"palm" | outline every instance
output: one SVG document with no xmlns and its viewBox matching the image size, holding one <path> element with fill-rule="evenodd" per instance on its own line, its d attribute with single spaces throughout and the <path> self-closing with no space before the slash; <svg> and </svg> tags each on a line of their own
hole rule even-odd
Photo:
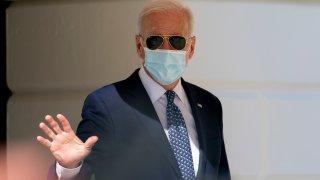
<svg viewBox="0 0 320 180">
<path fill-rule="evenodd" d="M 76 136 L 69 123 L 67 119 L 62 115 L 56 115 L 62 125 L 63 131 L 60 127 L 56 121 L 50 116 L 46 116 L 46 120 L 51 128 L 50 128 L 44 123 L 40 123 L 40 127 L 49 137 L 53 141 L 50 141 L 40 136 L 37 137 L 38 141 L 42 144 L 49 148 L 51 152 L 55 158 L 59 163 L 61 165 L 68 168 L 73 168 L 77 166 L 90 152 L 92 147 L 97 140 L 96 136 L 91 137 L 84 143 Z"/>
<path fill-rule="evenodd" d="M 89 149 L 85 148 L 85 144 L 72 132 L 70 133 L 64 133 L 57 135 L 58 137 L 52 141 L 51 145 L 50 150 L 56 159 L 60 164 L 72 164 L 73 161 L 80 161 L 89 153 Z"/>
</svg>

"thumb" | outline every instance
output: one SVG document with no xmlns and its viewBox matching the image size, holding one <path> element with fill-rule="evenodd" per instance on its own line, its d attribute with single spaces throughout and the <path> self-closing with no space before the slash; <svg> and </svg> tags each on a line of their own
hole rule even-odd
<svg viewBox="0 0 320 180">
<path fill-rule="evenodd" d="M 98 137 L 96 136 L 92 136 L 86 140 L 85 145 L 87 149 L 91 149 L 98 140 Z"/>
</svg>

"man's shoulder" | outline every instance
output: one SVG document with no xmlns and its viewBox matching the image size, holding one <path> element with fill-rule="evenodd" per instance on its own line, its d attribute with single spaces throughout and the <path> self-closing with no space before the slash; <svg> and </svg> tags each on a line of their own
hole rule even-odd
<svg viewBox="0 0 320 180">
<path fill-rule="evenodd" d="M 197 98 L 197 99 L 201 99 L 205 101 L 207 101 L 216 102 L 220 104 L 220 101 L 218 97 L 214 94 L 210 92 L 210 91 L 203 88 L 199 86 L 189 82 L 184 81 L 184 86 L 185 90 L 189 92 L 191 94 L 198 97 Z"/>
<path fill-rule="evenodd" d="M 128 78 L 120 80 L 116 82 L 111 83 L 103 86 L 92 91 L 89 95 L 96 94 L 101 94 L 103 95 L 117 93 L 117 89 L 118 91 L 120 87 L 121 88 L 124 89 L 132 87 L 132 86 L 137 84 L 140 80 L 138 76 L 138 70 L 140 69 L 136 69 Z"/>
<path fill-rule="evenodd" d="M 92 91 L 87 95 L 89 96 L 96 95 L 100 96 L 113 95 L 115 93 L 117 93 L 116 88 L 117 84 L 121 84 L 121 83 L 126 80 L 123 80 L 109 84 L 107 84 Z"/>
<path fill-rule="evenodd" d="M 116 92 L 114 87 L 114 83 L 112 83 L 96 89 L 87 94 L 87 95 L 84 100 L 84 104 L 90 104 L 99 102 L 103 102 L 107 101 L 108 98 L 113 97 L 114 97 L 115 93 Z"/>
</svg>

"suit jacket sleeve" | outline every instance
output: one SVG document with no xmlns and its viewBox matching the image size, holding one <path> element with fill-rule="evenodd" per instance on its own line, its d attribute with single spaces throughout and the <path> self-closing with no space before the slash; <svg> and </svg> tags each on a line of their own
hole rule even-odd
<svg viewBox="0 0 320 180">
<path fill-rule="evenodd" d="M 85 159 L 81 169 L 78 175 L 70 180 L 90 180 L 94 170 L 96 162 L 99 162 L 98 159 L 101 158 L 101 152 L 108 152 L 107 148 L 110 146 L 110 142 L 112 139 L 112 125 L 109 120 L 111 119 L 107 107 L 104 103 L 105 103 L 101 98 L 98 92 L 94 92 L 87 97 L 84 103 L 82 111 L 82 116 L 83 120 L 79 124 L 77 130 L 77 136 L 84 142 L 90 137 L 94 135 L 99 137 L 97 142 L 94 146 L 91 152 Z M 47 180 L 58 180 L 56 172 L 56 168 L 55 164 L 50 167 L 48 174 Z"/>
</svg>

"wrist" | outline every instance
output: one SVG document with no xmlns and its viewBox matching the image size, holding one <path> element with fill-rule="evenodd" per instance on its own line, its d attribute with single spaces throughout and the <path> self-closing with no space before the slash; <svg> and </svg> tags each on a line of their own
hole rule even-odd
<svg viewBox="0 0 320 180">
<path fill-rule="evenodd" d="M 83 163 L 82 161 L 80 165 L 81 166 L 71 169 L 66 168 L 60 165 L 59 162 L 56 162 L 56 173 L 58 177 L 58 179 L 72 179 L 79 174 L 80 171 L 82 167 Z"/>
<path fill-rule="evenodd" d="M 82 163 L 82 161 L 78 162 L 68 163 L 64 163 L 58 162 L 58 164 L 67 169 L 73 169 L 79 167 Z"/>
</svg>

